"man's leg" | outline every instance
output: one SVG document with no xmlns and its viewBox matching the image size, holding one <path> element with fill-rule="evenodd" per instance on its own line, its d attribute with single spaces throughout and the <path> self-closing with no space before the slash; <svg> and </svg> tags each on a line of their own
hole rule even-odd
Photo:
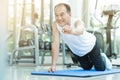
<svg viewBox="0 0 120 80">
<path fill-rule="evenodd" d="M 74 54 L 74 55 L 78 61 L 79 62 L 80 62 L 81 67 L 85 70 L 90 70 L 93 66 L 93 65 L 88 55 L 86 55 L 82 57 L 80 57 Z"/>
<path fill-rule="evenodd" d="M 104 71 L 106 69 L 105 64 L 105 62 L 104 62 L 100 53 L 100 48 L 96 45 L 98 44 L 96 44 L 92 51 L 87 55 L 89 55 L 91 60 L 93 64 L 95 69 L 99 71 Z"/>
</svg>

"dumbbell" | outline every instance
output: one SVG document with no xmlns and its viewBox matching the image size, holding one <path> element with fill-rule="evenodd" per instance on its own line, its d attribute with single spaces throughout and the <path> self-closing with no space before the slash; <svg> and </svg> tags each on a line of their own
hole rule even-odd
<svg viewBox="0 0 120 80">
<path fill-rule="evenodd" d="M 39 49 L 44 49 L 44 43 L 42 39 L 39 39 Z"/>
<path fill-rule="evenodd" d="M 34 41 L 32 39 L 28 39 L 27 42 L 28 47 L 29 46 L 34 45 Z"/>
<path fill-rule="evenodd" d="M 27 46 L 28 44 L 27 45 L 27 41 L 23 40 L 20 40 L 19 43 L 19 47 Z"/>
<path fill-rule="evenodd" d="M 47 41 L 45 41 L 44 44 L 44 49 L 47 50 L 51 50 L 51 42 Z"/>
</svg>

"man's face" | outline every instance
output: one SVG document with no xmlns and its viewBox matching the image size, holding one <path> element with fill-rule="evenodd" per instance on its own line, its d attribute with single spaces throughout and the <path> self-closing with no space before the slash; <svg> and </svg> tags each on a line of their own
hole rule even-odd
<svg viewBox="0 0 120 80">
<path fill-rule="evenodd" d="M 63 27 L 64 26 L 67 24 L 69 24 L 70 19 L 71 15 L 71 13 L 68 13 L 65 6 L 61 5 L 55 8 L 55 17 L 56 21 L 59 25 Z"/>
</svg>

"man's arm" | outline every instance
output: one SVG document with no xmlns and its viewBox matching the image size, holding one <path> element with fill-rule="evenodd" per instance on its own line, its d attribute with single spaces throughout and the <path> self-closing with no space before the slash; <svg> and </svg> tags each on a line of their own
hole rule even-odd
<svg viewBox="0 0 120 80">
<path fill-rule="evenodd" d="M 67 34 L 79 35 L 83 34 L 84 30 L 85 30 L 84 23 L 82 22 L 83 21 L 77 20 L 74 25 L 76 27 L 72 29 L 69 25 L 65 25 L 63 28 L 63 32 Z"/>
<path fill-rule="evenodd" d="M 49 70 L 47 71 L 52 72 L 54 72 L 55 71 L 56 63 L 59 53 L 59 43 L 60 45 L 59 33 L 56 27 L 57 26 L 55 21 L 52 26 L 52 40 L 53 38 L 52 47 L 52 64 Z"/>
</svg>

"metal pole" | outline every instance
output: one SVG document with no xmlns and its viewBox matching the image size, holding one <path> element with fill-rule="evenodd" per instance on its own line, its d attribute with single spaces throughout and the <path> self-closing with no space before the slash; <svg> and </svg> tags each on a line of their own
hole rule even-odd
<svg viewBox="0 0 120 80">
<path fill-rule="evenodd" d="M 39 66 L 39 40 L 38 42 L 39 39 L 38 34 L 38 30 L 35 26 L 35 31 L 34 35 L 35 39 L 35 62 L 36 66 Z"/>
<path fill-rule="evenodd" d="M 63 40 L 62 42 L 62 48 L 63 46 L 62 50 L 63 62 L 64 66 L 66 64 L 65 59 L 66 52 L 65 49 L 65 44 Z"/>
</svg>

